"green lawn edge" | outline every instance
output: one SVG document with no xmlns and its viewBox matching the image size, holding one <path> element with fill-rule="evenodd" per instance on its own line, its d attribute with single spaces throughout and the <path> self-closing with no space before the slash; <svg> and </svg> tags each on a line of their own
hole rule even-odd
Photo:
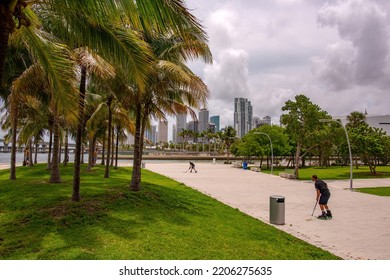
<svg viewBox="0 0 390 280">
<path fill-rule="evenodd" d="M 350 178 L 350 166 L 331 166 L 329 167 L 301 167 L 299 170 L 299 180 L 310 180 L 312 175 L 316 175 L 320 178 L 324 180 L 342 180 Z M 359 168 L 353 167 L 353 179 L 367 179 L 386 178 L 390 178 L 390 166 L 378 166 L 376 175 L 371 174 L 368 166 L 359 166 Z M 277 175 L 282 172 L 285 172 L 286 168 L 275 167 L 272 174 Z M 265 173 L 270 173 L 270 169 L 262 169 L 261 171 Z M 293 173 L 294 169 L 288 168 L 289 173 Z"/>
<path fill-rule="evenodd" d="M 226 205 L 180 183 L 150 171 L 142 170 L 142 187 L 140 192 L 131 192 L 128 187 L 131 176 L 131 168 L 111 169 L 109 180 L 104 178 L 104 166 L 95 166 L 91 172 L 85 171 L 86 167 L 82 166 L 81 189 L 82 201 L 78 203 L 71 203 L 73 165 L 61 168 L 62 184 L 48 184 L 49 172 L 43 163 L 32 167 L 17 167 L 17 180 L 13 181 L 8 180 L 10 170 L 0 170 L 0 259 L 44 260 L 85 260 L 250 260 L 271 259 L 282 260 L 331 260 L 340 258 L 328 252 L 309 244 Z"/>
<path fill-rule="evenodd" d="M 359 188 L 355 189 L 355 191 L 368 194 L 380 196 L 390 196 L 390 186 L 384 186 L 380 187 L 376 187 L 364 188 Z"/>
</svg>

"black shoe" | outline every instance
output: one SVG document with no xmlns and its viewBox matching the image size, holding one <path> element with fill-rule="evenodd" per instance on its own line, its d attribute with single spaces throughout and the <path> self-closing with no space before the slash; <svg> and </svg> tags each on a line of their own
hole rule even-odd
<svg viewBox="0 0 390 280">
<path fill-rule="evenodd" d="M 326 216 L 328 217 L 326 218 L 332 218 L 332 214 L 330 210 L 327 210 Z"/>
<path fill-rule="evenodd" d="M 320 219 L 327 219 L 327 216 L 325 212 L 324 211 L 323 213 L 316 218 Z"/>
</svg>

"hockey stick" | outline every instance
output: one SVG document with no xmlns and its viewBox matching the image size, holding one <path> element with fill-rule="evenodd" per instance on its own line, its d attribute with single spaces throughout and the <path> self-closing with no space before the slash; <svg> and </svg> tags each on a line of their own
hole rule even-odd
<svg viewBox="0 0 390 280">
<path fill-rule="evenodd" d="M 307 221 L 313 220 L 312 219 L 314 215 L 315 210 L 318 203 L 318 201 L 316 201 L 314 208 L 312 213 L 311 218 L 307 219 Z"/>
<path fill-rule="evenodd" d="M 313 211 L 311 217 L 313 217 L 316 207 L 318 203 L 318 201 L 316 201 Z"/>
</svg>

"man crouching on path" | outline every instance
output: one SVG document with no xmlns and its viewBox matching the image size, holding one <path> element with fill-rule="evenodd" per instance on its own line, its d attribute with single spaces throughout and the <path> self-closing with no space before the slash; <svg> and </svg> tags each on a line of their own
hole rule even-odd
<svg viewBox="0 0 390 280">
<path fill-rule="evenodd" d="M 322 214 L 317 218 L 322 219 L 328 219 L 332 218 L 332 214 L 327 205 L 329 199 L 331 195 L 326 183 L 318 178 L 317 175 L 312 175 L 312 179 L 315 183 L 316 195 L 316 200 L 319 204 Z"/>
</svg>

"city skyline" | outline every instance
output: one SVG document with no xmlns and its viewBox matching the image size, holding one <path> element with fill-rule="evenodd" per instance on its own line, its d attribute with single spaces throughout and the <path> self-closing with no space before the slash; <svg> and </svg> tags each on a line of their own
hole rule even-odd
<svg viewBox="0 0 390 280">
<path fill-rule="evenodd" d="M 210 90 L 211 94 L 207 107 L 212 108 L 209 115 L 221 115 L 221 128 L 233 123 L 233 108 L 230 101 L 237 96 L 250 99 L 254 108 L 253 116 L 270 116 L 277 121 L 282 113 L 281 109 L 285 102 L 292 99 L 299 94 L 304 94 L 313 102 L 332 115 L 347 115 L 353 111 L 363 112 L 366 108 L 370 114 L 386 115 L 390 113 L 390 99 L 386 98 L 390 71 L 390 2 L 381 0 L 362 0 L 328 1 L 324 0 L 224 1 L 189 0 L 185 3 L 201 21 L 209 36 L 209 43 L 214 59 L 213 65 L 206 65 L 200 61 L 190 62 L 190 68 L 205 81 Z"/>
</svg>

